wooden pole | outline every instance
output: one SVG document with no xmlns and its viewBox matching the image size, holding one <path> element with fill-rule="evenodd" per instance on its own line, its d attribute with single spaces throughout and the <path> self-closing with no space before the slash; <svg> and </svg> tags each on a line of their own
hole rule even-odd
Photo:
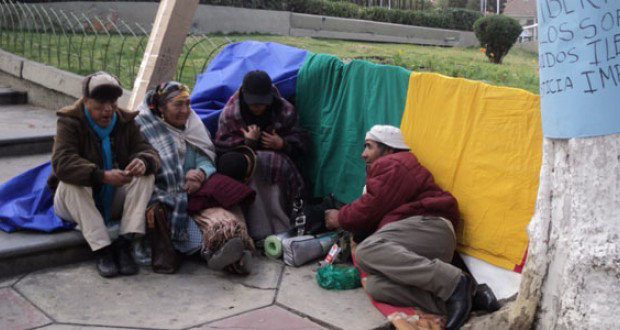
<svg viewBox="0 0 620 330">
<path fill-rule="evenodd" d="M 156 17 L 134 85 L 127 109 L 130 110 L 136 110 L 140 103 L 142 102 L 147 90 L 155 86 L 161 82 L 171 80 L 175 77 L 177 63 L 183 47 L 186 37 L 189 32 L 192 20 L 198 4 L 198 0 L 161 0 Z"/>
</svg>

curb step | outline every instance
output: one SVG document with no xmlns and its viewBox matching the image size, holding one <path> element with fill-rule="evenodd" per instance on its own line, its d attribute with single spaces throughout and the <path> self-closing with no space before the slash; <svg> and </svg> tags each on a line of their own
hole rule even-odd
<svg viewBox="0 0 620 330">
<path fill-rule="evenodd" d="M 0 86 L 0 183 L 4 183 L 11 178 L 24 172 L 49 160 L 53 145 L 56 126 L 56 116 L 54 111 L 27 104 L 27 93 Z M 23 231 L 11 233 L 0 232 L 0 278 L 22 274 L 45 268 L 80 262 L 92 258 L 92 254 L 81 234 L 74 230 L 60 232 L 46 233 L 30 231 Z"/>
<path fill-rule="evenodd" d="M 27 104 L 27 92 L 21 91 L 17 91 L 10 88 L 0 87 L 0 105 L 6 105 L 13 104 L 11 105 L 20 104 Z"/>
<path fill-rule="evenodd" d="M 73 230 L 54 233 L 43 233 L 28 231 L 10 233 L 0 232 L 0 278 L 13 276 L 51 267 L 84 261 L 92 258 L 92 253 L 88 247 L 80 232 Z"/>
<path fill-rule="evenodd" d="M 27 104 L 4 104 L 0 106 L 0 158 L 7 157 L 49 153 L 52 151 L 53 144 L 56 127 L 56 115 L 54 111 Z"/>
<path fill-rule="evenodd" d="M 54 135 L 45 135 L 41 136 L 35 136 L 10 139 L 0 139 L 0 158 L 16 156 L 21 156 L 51 153 L 54 141 Z"/>
</svg>

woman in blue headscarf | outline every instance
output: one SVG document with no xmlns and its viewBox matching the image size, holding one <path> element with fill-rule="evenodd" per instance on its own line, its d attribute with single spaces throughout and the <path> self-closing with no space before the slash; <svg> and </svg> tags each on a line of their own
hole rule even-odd
<svg viewBox="0 0 620 330">
<path fill-rule="evenodd" d="M 162 165 L 156 175 L 155 188 L 150 202 L 166 208 L 170 225 L 172 242 L 176 250 L 187 255 L 199 252 L 207 260 L 209 268 L 220 269 L 227 269 L 236 273 L 249 274 L 249 263 L 254 246 L 248 235 L 242 212 L 237 206 L 227 209 L 220 207 L 210 207 L 195 214 L 188 214 L 188 197 L 197 194 L 209 185 L 224 181 L 228 184 L 237 185 L 235 180 L 220 177 L 218 181 L 214 164 L 216 156 L 214 146 L 208 132 L 198 116 L 190 107 L 189 88 L 181 83 L 172 81 L 161 84 L 147 93 L 145 100 L 138 109 L 140 113 L 137 119 L 143 133 L 147 139 L 159 153 Z M 242 183 L 238 183 L 241 190 L 245 187 Z M 249 195 L 243 195 L 242 199 Z"/>
</svg>

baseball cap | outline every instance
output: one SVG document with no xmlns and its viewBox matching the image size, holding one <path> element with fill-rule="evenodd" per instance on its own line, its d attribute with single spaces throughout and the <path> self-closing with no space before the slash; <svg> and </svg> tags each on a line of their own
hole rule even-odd
<svg viewBox="0 0 620 330">
<path fill-rule="evenodd" d="M 242 87 L 243 98 L 246 104 L 260 104 L 269 105 L 273 102 L 272 87 L 272 80 L 266 72 L 261 70 L 255 70 L 246 74 L 243 80 Z"/>
</svg>

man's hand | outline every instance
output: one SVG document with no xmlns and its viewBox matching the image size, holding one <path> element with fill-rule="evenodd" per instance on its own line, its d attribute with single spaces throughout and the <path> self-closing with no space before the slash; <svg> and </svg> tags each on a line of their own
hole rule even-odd
<svg viewBox="0 0 620 330">
<path fill-rule="evenodd" d="M 241 129 L 243 133 L 245 138 L 258 141 L 261 135 L 260 128 L 256 125 L 251 125 L 246 128 Z"/>
<path fill-rule="evenodd" d="M 120 187 L 131 182 L 133 176 L 125 175 L 126 171 L 121 170 L 117 169 L 113 169 L 104 172 L 103 178 L 102 180 L 104 184 L 110 184 L 117 187 Z"/>
<path fill-rule="evenodd" d="M 206 179 L 206 177 L 203 171 L 199 169 L 191 169 L 190 171 L 189 169 L 185 176 L 186 181 L 192 180 L 201 183 Z"/>
<path fill-rule="evenodd" d="M 284 141 L 275 131 L 271 133 L 265 132 L 264 131 L 261 135 L 261 143 L 263 147 L 267 149 L 280 150 L 284 147 Z"/>
<path fill-rule="evenodd" d="M 335 229 L 340 227 L 338 220 L 339 211 L 335 209 L 327 209 L 329 210 L 325 210 L 325 224 L 327 229 Z"/>
<path fill-rule="evenodd" d="M 138 158 L 134 158 L 126 167 L 124 170 L 124 174 L 127 176 L 141 176 L 145 174 L 146 170 L 146 164 L 142 160 Z"/>
</svg>

